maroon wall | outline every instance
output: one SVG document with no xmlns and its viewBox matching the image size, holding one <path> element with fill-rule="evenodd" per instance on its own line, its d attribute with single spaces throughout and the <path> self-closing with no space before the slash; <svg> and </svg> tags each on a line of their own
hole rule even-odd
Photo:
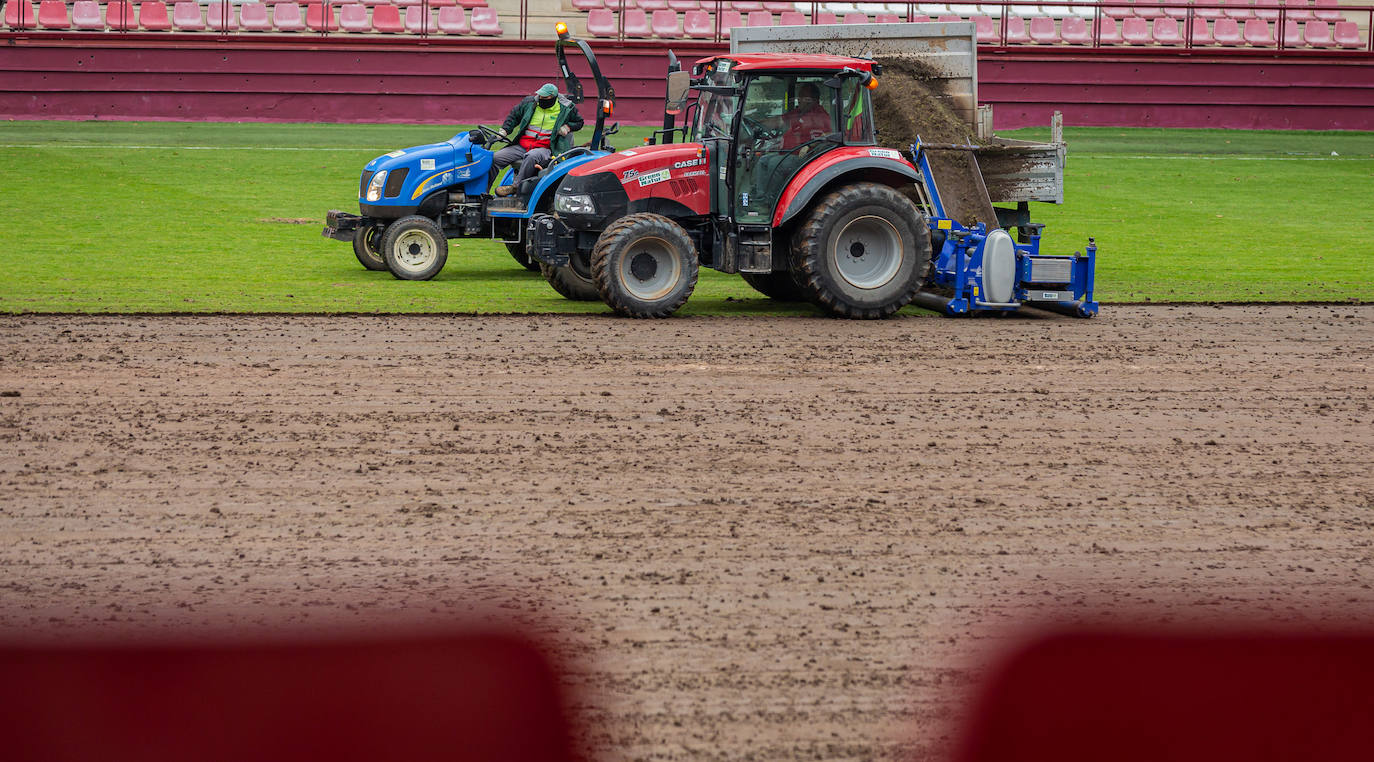
<svg viewBox="0 0 1374 762">
<path fill-rule="evenodd" d="M 217 39 L 193 35 L 90 35 L 0 34 L 0 118 L 456 123 L 499 121 L 516 95 L 528 93 L 556 74 L 550 43 L 438 38 L 324 38 L 316 36 Z M 978 69 L 980 101 L 992 104 L 998 129 L 1047 124 L 1051 111 L 1062 110 L 1069 125 L 1374 130 L 1374 58 L 1367 53 L 1270 52 L 1233 50 L 1177 51 L 1129 49 L 1093 50 L 1028 49 L 981 50 Z M 617 88 L 617 119 L 627 124 L 656 122 L 661 111 L 666 54 L 661 43 L 595 44 L 603 70 Z M 686 42 L 673 47 L 681 59 L 690 60 L 723 48 Z"/>
</svg>

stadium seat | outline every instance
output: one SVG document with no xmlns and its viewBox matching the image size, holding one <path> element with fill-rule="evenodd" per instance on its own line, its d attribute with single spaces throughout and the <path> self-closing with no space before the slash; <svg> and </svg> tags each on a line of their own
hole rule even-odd
<svg viewBox="0 0 1374 762">
<path fill-rule="evenodd" d="M 1100 45 L 1114 45 L 1122 43 L 1122 38 L 1115 19 L 1108 17 L 1104 17 L 1099 19 L 1095 19 L 1093 23 L 1093 32 Z"/>
<path fill-rule="evenodd" d="M 667 0 L 637 0 L 637 7 L 648 14 L 654 11 L 668 9 Z"/>
<path fill-rule="evenodd" d="M 112 30 L 132 30 L 137 29 L 138 23 L 136 10 L 130 0 L 111 0 L 106 6 L 106 12 L 105 19 L 107 27 Z"/>
<path fill-rule="evenodd" d="M 202 31 L 206 28 L 200 4 L 194 0 L 178 0 L 173 7 L 173 16 L 172 20 L 174 28 L 181 31 Z"/>
<path fill-rule="evenodd" d="M 1307 21 L 1313 19 L 1314 17 L 1309 0 L 1284 0 L 1285 9 L 1287 18 L 1299 21 Z"/>
<path fill-rule="evenodd" d="M 1116 5 L 1112 6 L 1102 6 L 1102 12 L 1105 17 L 1113 19 L 1117 19 L 1128 18 L 1134 16 L 1134 8 L 1129 5 Z M 1127 0 L 1127 2 L 1133 2 L 1133 0 Z"/>
<path fill-rule="evenodd" d="M 275 29 L 284 32 L 302 32 L 306 29 L 299 5 L 293 1 L 275 3 L 272 8 L 272 21 Z"/>
<path fill-rule="evenodd" d="M 1267 21 L 1256 18 L 1250 18 L 1245 21 L 1243 32 L 1243 38 L 1247 45 L 1258 47 L 1275 47 L 1276 41 Z"/>
<path fill-rule="evenodd" d="M 1280 9 L 1277 7 L 1268 8 L 1256 7 L 1253 10 L 1255 17 L 1270 21 L 1277 20 L 1280 16 Z M 1257 5 L 1276 5 L 1281 0 L 1258 0 Z"/>
<path fill-rule="evenodd" d="M 1185 42 L 1177 20 L 1169 17 L 1163 17 L 1152 20 L 1152 35 L 1155 43 L 1168 46 L 1181 45 Z"/>
<path fill-rule="evenodd" d="M 1315 0 L 1315 8 L 1313 12 L 1316 19 L 1331 22 L 1339 22 L 1345 20 L 1343 13 L 1338 8 L 1338 0 Z"/>
<path fill-rule="evenodd" d="M 1216 44 L 1224 46 L 1237 46 L 1243 44 L 1244 40 L 1241 34 L 1238 20 L 1227 17 L 1218 19 L 1214 22 L 1213 37 Z"/>
<path fill-rule="evenodd" d="M 344 32 L 361 33 L 370 32 L 372 28 L 368 13 L 368 7 L 360 3 L 348 3 L 337 6 L 339 28 Z"/>
<path fill-rule="evenodd" d="M 600 0 L 572 0 L 572 7 L 577 10 L 585 12 L 604 8 L 604 3 Z"/>
<path fill-rule="evenodd" d="M 673 10 L 664 9 L 653 11 L 650 21 L 652 31 L 654 36 L 661 39 L 678 39 L 683 36 L 678 14 Z"/>
<path fill-rule="evenodd" d="M 1075 45 L 1092 45 L 1092 34 L 1086 19 L 1078 16 L 1065 17 L 1061 23 L 1061 38 L 1064 43 Z"/>
<path fill-rule="evenodd" d="M 316 32 L 333 31 L 339 30 L 338 19 L 333 7 L 327 3 L 315 2 L 308 2 L 306 6 L 305 22 L 308 29 Z"/>
<path fill-rule="evenodd" d="M 1000 36 L 997 22 L 992 18 L 984 14 L 980 14 L 973 17 L 972 21 L 975 27 L 975 35 L 977 43 L 984 44 L 995 44 L 1000 42 Z"/>
<path fill-rule="evenodd" d="M 463 35 L 470 33 L 470 27 L 467 19 L 466 10 L 460 6 L 440 8 L 436 19 L 436 28 L 444 34 Z"/>
<path fill-rule="evenodd" d="M 472 9 L 487 7 L 487 3 L 486 0 L 456 0 L 457 5 L 469 10 L 474 10 Z"/>
<path fill-rule="evenodd" d="M 422 6 L 410 6 L 405 9 L 403 26 L 406 32 L 412 34 L 431 34 L 437 31 L 434 21 L 432 12 Z"/>
<path fill-rule="evenodd" d="M 1252 7 L 1252 0 L 1225 0 L 1225 5 L 1224 14 L 1228 17 L 1243 20 L 1254 17 L 1254 11 Z"/>
<path fill-rule="evenodd" d="M 1191 44 L 1194 46 L 1202 46 L 1214 44 L 1214 40 L 1208 26 L 1207 18 L 1194 17 L 1191 22 L 1192 36 Z"/>
<path fill-rule="evenodd" d="M 1186 18 L 1189 14 L 1190 8 L 1177 0 L 1170 0 L 1171 4 L 1166 6 L 1161 9 L 1164 15 L 1171 18 L 1180 19 Z"/>
<path fill-rule="evenodd" d="M 727 4 L 732 9 L 740 12 L 746 14 L 751 12 L 763 10 L 762 2 L 758 0 L 733 0 Z"/>
<path fill-rule="evenodd" d="M 1008 44 L 1028 44 L 1030 40 L 1024 19 L 1018 16 L 1009 16 L 1004 19 L 1006 27 L 1006 40 Z"/>
<path fill-rule="evenodd" d="M 874 23 L 881 23 L 885 24 L 890 23 L 901 23 L 905 22 L 905 18 L 897 14 L 884 12 L 882 13 L 875 14 L 874 19 Z"/>
<path fill-rule="evenodd" d="M 10 0 L 5 4 L 4 15 L 5 25 L 13 29 L 35 29 L 38 25 L 37 10 L 30 0 Z"/>
<path fill-rule="evenodd" d="M 1225 0 L 1202 0 L 1199 2 L 1195 1 L 1194 15 L 1197 17 L 1208 19 L 1218 19 L 1225 16 L 1224 8 L 1218 7 L 1206 7 L 1202 4 L 1214 5 L 1221 4 Z"/>
<path fill-rule="evenodd" d="M 1037 17 L 1030 19 L 1028 33 L 1031 41 L 1038 44 L 1057 44 L 1060 40 L 1056 25 L 1055 19 L 1048 17 Z"/>
<path fill-rule="evenodd" d="M 71 6 L 71 23 L 73 28 L 89 30 L 104 30 L 104 22 L 100 6 L 96 0 L 77 0 Z"/>
<path fill-rule="evenodd" d="M 1279 40 L 1280 45 L 1286 48 L 1304 47 L 1304 43 L 1301 32 L 1299 23 L 1295 20 L 1288 19 L 1283 22 L 1282 29 Z"/>
<path fill-rule="evenodd" d="M 46 29 L 67 29 L 71 27 L 71 21 L 68 15 L 68 9 L 64 0 L 41 0 L 37 12 L 37 23 L 39 27 Z M 13 3 L 17 8 L 23 3 Z"/>
<path fill-rule="evenodd" d="M 685 11 L 698 10 L 700 7 L 700 2 L 697 0 L 668 0 L 668 8 L 677 11 Z"/>
<path fill-rule="evenodd" d="M 379 5 L 372 9 L 372 27 L 376 32 L 393 34 L 406 31 L 400 15 L 400 8 L 395 5 Z M 407 11 L 415 7 L 423 8 L 423 6 L 412 6 L 407 8 Z"/>
<path fill-rule="evenodd" d="M 213 0 L 207 5 L 206 14 L 206 25 L 209 30 L 218 31 L 230 31 L 238 28 L 236 9 L 232 3 L 224 0 Z"/>
<path fill-rule="evenodd" d="M 743 16 L 739 11 L 733 10 L 724 10 L 720 12 L 720 30 L 722 39 L 729 39 L 731 29 L 746 26 Z"/>
<path fill-rule="evenodd" d="M 749 12 L 746 18 L 747 26 L 755 27 L 773 26 L 773 17 L 770 12 L 762 10 L 758 10 Z"/>
<path fill-rule="evenodd" d="M 1360 37 L 1356 22 L 1350 21 L 1339 21 L 1334 24 L 1333 40 L 1338 47 L 1351 49 L 1366 47 L 1364 42 Z"/>
<path fill-rule="evenodd" d="M 623 27 L 624 35 L 628 38 L 647 38 L 653 36 L 647 13 L 642 8 L 634 8 L 624 11 L 623 18 Z"/>
<path fill-rule="evenodd" d="M 1152 43 L 1150 21 L 1137 17 L 1123 19 L 1122 38 L 1125 43 L 1132 45 L 1147 45 Z"/>
<path fill-rule="evenodd" d="M 1319 48 L 1331 48 L 1336 44 L 1332 37 L 1330 27 L 1326 21 L 1310 20 L 1303 24 L 1303 39 L 1308 46 Z"/>
<path fill-rule="evenodd" d="M 139 4 L 137 14 L 139 27 L 149 31 L 169 31 L 172 26 L 166 3 L 161 0 L 145 0 Z"/>
<path fill-rule="evenodd" d="M 499 36 L 503 34 L 498 15 L 495 9 L 488 7 L 472 8 L 470 27 L 473 33 L 485 36 Z"/>
<path fill-rule="evenodd" d="M 762 2 L 763 9 L 775 14 L 796 10 L 793 3 L 787 2 Z"/>
<path fill-rule="evenodd" d="M 867 15 L 861 12 L 855 11 L 844 14 L 843 23 L 846 24 L 864 24 L 869 23 L 869 19 Z"/>
<path fill-rule="evenodd" d="M 268 6 L 261 2 L 245 2 L 240 7 L 240 26 L 245 31 L 271 31 L 273 26 Z"/>
<path fill-rule="evenodd" d="M 589 10 L 587 17 L 587 30 L 589 35 L 593 37 L 615 37 L 619 35 L 614 12 L 604 8 Z"/>
<path fill-rule="evenodd" d="M 684 13 L 684 33 L 686 37 L 698 39 L 712 39 L 715 35 L 715 28 L 711 15 L 703 10 L 689 10 Z"/>
<path fill-rule="evenodd" d="M 778 21 L 778 25 L 784 26 L 805 25 L 809 23 L 805 15 L 796 11 L 788 11 L 780 13 Z"/>
</svg>

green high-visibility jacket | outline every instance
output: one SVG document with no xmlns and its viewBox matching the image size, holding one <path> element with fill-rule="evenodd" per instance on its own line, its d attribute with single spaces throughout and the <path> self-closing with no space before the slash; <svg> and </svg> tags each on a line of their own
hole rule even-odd
<svg viewBox="0 0 1374 762">
<path fill-rule="evenodd" d="M 554 125 L 551 140 L 551 153 L 557 155 L 573 147 L 572 133 L 582 129 L 584 120 L 570 100 L 560 93 L 558 97 L 560 112 Z M 517 140 L 529 124 L 537 107 L 537 97 L 532 95 L 521 100 L 511 111 L 502 125 L 503 131 L 513 140 Z M 560 135 L 560 129 L 565 123 L 571 129 L 568 136 Z"/>
</svg>

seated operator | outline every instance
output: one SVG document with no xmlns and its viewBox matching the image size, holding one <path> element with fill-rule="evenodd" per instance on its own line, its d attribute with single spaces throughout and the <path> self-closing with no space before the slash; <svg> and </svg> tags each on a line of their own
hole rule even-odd
<svg viewBox="0 0 1374 762">
<path fill-rule="evenodd" d="M 497 176 L 507 167 L 519 161 L 520 165 L 512 184 L 496 188 L 496 196 L 509 196 L 516 192 L 521 183 L 548 165 L 552 156 L 568 150 L 572 147 L 571 133 L 581 129 L 585 122 L 570 99 L 560 95 L 555 84 L 545 83 L 533 95 L 525 97 L 510 112 L 499 131 L 502 137 L 517 135 L 516 142 L 496 152 L 493 161 L 493 169 Z"/>
<path fill-rule="evenodd" d="M 781 150 L 786 151 L 796 149 L 815 139 L 823 137 L 833 132 L 831 117 L 819 103 L 819 87 L 813 83 L 803 83 L 798 86 L 796 93 L 797 103 L 795 107 L 778 117 L 772 126 L 782 130 Z"/>
</svg>

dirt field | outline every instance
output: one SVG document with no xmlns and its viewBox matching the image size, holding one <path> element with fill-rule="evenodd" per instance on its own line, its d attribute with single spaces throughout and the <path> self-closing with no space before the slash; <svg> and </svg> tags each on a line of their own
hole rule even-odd
<svg viewBox="0 0 1374 762">
<path fill-rule="evenodd" d="M 1198 623 L 1237 618 L 1304 626 L 1374 612 L 1374 307 L 1107 307 L 1092 321 L 1053 317 L 973 320 L 679 319 L 646 323 L 601 317 L 364 318 L 0 317 L 0 633 L 159 632 L 206 627 L 262 628 L 455 620 L 476 609 L 535 619 L 576 663 L 570 680 L 598 760 L 936 758 L 970 685 L 1011 631 L 1052 618 L 1125 610 L 1155 622 Z"/>
</svg>

